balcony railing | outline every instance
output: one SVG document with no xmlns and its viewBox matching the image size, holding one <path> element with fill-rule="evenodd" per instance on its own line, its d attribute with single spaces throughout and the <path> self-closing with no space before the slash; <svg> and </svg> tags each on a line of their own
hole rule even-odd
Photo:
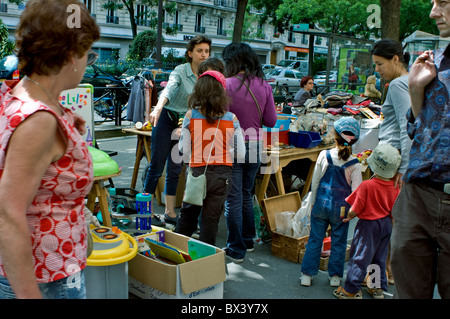
<svg viewBox="0 0 450 319">
<path fill-rule="evenodd" d="M 106 16 L 106 23 L 119 24 L 119 17 L 115 16 Z"/>
<path fill-rule="evenodd" d="M 226 36 L 227 35 L 226 30 L 221 29 L 217 29 L 217 35 L 224 36 Z"/>
<path fill-rule="evenodd" d="M 183 25 L 181 24 L 168 23 L 164 22 L 162 25 L 163 28 L 170 28 L 174 29 L 178 31 L 183 31 Z"/>
<path fill-rule="evenodd" d="M 214 6 L 219 6 L 231 8 L 237 8 L 237 1 L 235 0 L 214 0 Z"/>
<path fill-rule="evenodd" d="M 200 33 L 205 33 L 205 27 L 199 26 L 195 26 L 195 32 Z"/>
<path fill-rule="evenodd" d="M 138 18 L 135 18 L 135 21 L 136 25 L 141 26 L 145 26 L 149 27 L 150 25 L 150 20 Z"/>
</svg>

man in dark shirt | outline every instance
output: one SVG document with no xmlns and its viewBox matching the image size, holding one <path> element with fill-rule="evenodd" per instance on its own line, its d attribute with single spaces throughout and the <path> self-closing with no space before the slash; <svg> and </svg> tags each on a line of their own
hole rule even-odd
<svg viewBox="0 0 450 319">
<path fill-rule="evenodd" d="M 433 297 L 436 282 L 440 296 L 445 299 L 450 298 L 450 150 L 450 114 L 449 103 L 450 81 L 450 44 L 445 48 L 425 52 L 414 62 L 409 74 L 409 88 L 412 105 L 407 114 L 408 122 L 408 134 L 413 141 L 410 153 L 409 164 L 405 177 L 405 184 L 393 209 L 394 225 L 391 242 L 391 250 L 392 268 L 395 280 L 396 297 L 421 299 Z M 430 17 L 436 20 L 441 37 L 450 37 L 450 5 L 449 1 L 434 0 Z"/>
</svg>

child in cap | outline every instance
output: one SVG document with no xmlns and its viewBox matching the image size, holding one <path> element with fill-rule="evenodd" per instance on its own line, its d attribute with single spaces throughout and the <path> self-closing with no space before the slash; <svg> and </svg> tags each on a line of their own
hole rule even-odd
<svg viewBox="0 0 450 319">
<path fill-rule="evenodd" d="M 347 237 L 349 224 L 342 221 L 341 214 L 347 212 L 350 206 L 345 200 L 362 182 L 359 160 L 352 155 L 351 145 L 358 140 L 360 132 L 359 123 L 351 117 L 343 117 L 334 123 L 336 147 L 330 150 L 325 150 L 320 153 L 315 166 L 311 187 L 312 210 L 311 215 L 311 228 L 309 237 L 301 267 L 301 285 L 310 287 L 312 278 L 318 272 L 323 241 L 328 227 L 331 226 L 331 249 L 328 267 L 330 279 L 330 285 L 336 287 L 340 285 L 340 280 L 343 276 L 347 243 Z"/>
<path fill-rule="evenodd" d="M 335 290 L 333 294 L 340 299 L 362 299 L 361 286 L 367 273 L 369 273 L 367 284 L 369 293 L 373 298 L 380 299 L 384 298 L 383 290 L 387 291 L 386 264 L 389 243 L 392 229 L 391 212 L 400 190 L 394 186 L 394 179 L 401 162 L 401 157 L 397 149 L 388 144 L 379 144 L 368 158 L 367 162 L 374 175 L 372 179 L 363 182 L 346 200 L 351 206 L 348 216 L 342 221 L 347 222 L 355 217 L 359 217 L 350 250 L 350 257 L 345 285 Z"/>
</svg>

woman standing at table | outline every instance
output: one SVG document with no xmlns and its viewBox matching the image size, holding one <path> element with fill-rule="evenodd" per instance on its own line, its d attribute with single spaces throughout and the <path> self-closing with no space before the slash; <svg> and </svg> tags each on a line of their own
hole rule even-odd
<svg viewBox="0 0 450 319">
<path fill-rule="evenodd" d="M 171 72 L 168 83 L 165 88 L 161 93 L 160 99 L 154 109 L 150 114 L 149 119 L 153 127 L 152 133 L 151 154 L 150 166 L 146 174 L 144 185 L 144 192 L 154 195 L 158 181 L 163 171 L 166 164 L 165 198 L 166 202 L 164 218 L 165 222 L 169 223 L 176 224 L 178 217 L 175 211 L 176 192 L 179 178 L 182 168 L 181 155 L 176 158 L 172 158 L 174 145 L 176 148 L 176 154 L 179 155 L 177 144 L 179 137 L 176 130 L 182 126 L 180 120 L 188 110 L 188 97 L 192 92 L 198 76 L 198 68 L 199 64 L 210 56 L 211 44 L 211 40 L 205 36 L 196 36 L 189 41 L 185 55 L 188 62 L 178 66 Z M 158 226 L 163 223 L 154 215 L 154 211 L 152 208 L 152 224 Z"/>
<path fill-rule="evenodd" d="M 4 83 L 0 91 L 0 287 L 0 298 L 56 298 L 85 298 L 86 294 L 84 274 L 87 254 L 87 234 L 84 209 L 86 196 L 91 188 L 93 180 L 92 159 L 82 135 L 85 121 L 60 104 L 59 99 L 62 91 L 78 87 L 87 66 L 94 63 L 97 56 L 91 49 L 91 45 L 100 38 L 100 30 L 84 4 L 76 0 L 29 0 L 22 14 L 16 30 L 16 45 L 20 72 L 26 76 L 16 84 Z M 78 12 L 80 27 L 68 26 L 72 12 L 69 8 Z"/>
<path fill-rule="evenodd" d="M 231 99 L 229 111 L 236 115 L 244 132 L 246 151 L 245 161 L 234 161 L 232 175 L 232 185 L 225 204 L 225 213 L 228 230 L 226 255 L 235 262 L 243 262 L 246 252 L 253 250 L 253 239 L 255 235 L 255 229 L 252 196 L 252 192 L 256 175 L 261 163 L 260 158 L 262 143 L 262 125 L 272 127 L 276 124 L 277 117 L 272 90 L 269 84 L 265 81 L 258 55 L 246 43 L 231 43 L 223 49 L 222 56 L 225 62 L 227 81 L 227 92 Z"/>
<path fill-rule="evenodd" d="M 411 101 L 409 93 L 408 80 L 409 73 L 407 69 L 410 57 L 408 52 L 403 53 L 403 48 L 401 43 L 390 39 L 384 39 L 376 42 L 372 50 L 372 58 L 376 66 L 375 71 L 379 73 L 381 77 L 387 81 L 390 81 L 385 101 L 382 107 L 382 111 L 384 118 L 379 131 L 379 144 L 389 144 L 399 150 L 402 160 L 397 173 L 394 177 L 394 186 L 401 188 L 405 182 L 402 178 L 408 167 L 409 157 L 412 141 L 409 137 L 407 131 L 407 120 L 406 113 L 411 107 Z M 394 280 L 391 269 L 389 252 L 386 268 L 388 273 L 388 283 L 394 284 Z"/>
</svg>

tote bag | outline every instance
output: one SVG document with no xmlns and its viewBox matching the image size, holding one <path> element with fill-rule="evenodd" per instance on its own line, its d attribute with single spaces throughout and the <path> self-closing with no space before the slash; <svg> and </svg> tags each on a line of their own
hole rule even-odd
<svg viewBox="0 0 450 319">
<path fill-rule="evenodd" d="M 203 206 L 203 201 L 206 197 L 207 189 L 206 172 L 208 163 L 211 155 L 213 144 L 212 145 L 208 159 L 206 164 L 204 173 L 196 177 L 192 174 L 192 170 L 188 166 L 187 171 L 186 185 L 183 198 L 183 202 L 199 206 Z M 215 138 L 220 121 L 219 119 L 214 136 L 213 143 Z"/>
</svg>

